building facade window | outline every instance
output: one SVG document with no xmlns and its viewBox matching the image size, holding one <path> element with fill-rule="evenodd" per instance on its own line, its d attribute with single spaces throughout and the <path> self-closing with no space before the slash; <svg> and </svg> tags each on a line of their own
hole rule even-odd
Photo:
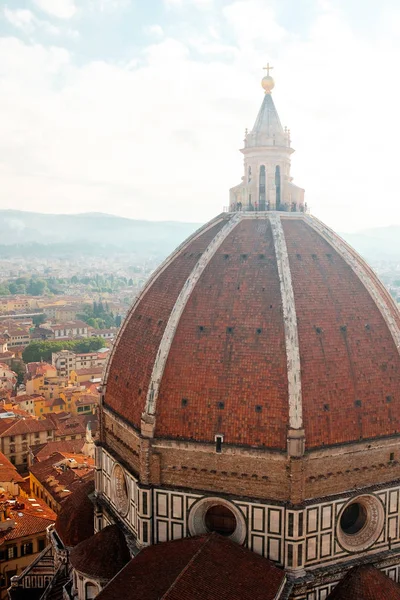
<svg viewBox="0 0 400 600">
<path fill-rule="evenodd" d="M 25 556 L 29 555 L 33 553 L 33 545 L 32 541 L 28 541 L 21 545 L 21 556 Z"/>
<path fill-rule="evenodd" d="M 85 585 L 85 600 L 92 600 L 98 595 L 99 591 L 100 591 L 98 586 L 91 582 L 87 582 Z"/>
</svg>

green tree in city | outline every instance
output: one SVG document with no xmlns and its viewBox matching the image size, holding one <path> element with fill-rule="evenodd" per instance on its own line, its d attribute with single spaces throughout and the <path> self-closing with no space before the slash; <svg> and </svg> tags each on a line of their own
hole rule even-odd
<svg viewBox="0 0 400 600">
<path fill-rule="evenodd" d="M 34 316 L 33 316 L 32 320 L 34 325 L 37 327 L 46 322 L 47 318 L 48 317 L 44 314 L 39 314 Z"/>
<path fill-rule="evenodd" d="M 105 346 L 104 345 L 104 339 L 97 337 L 66 341 L 58 341 L 52 340 L 40 341 L 40 340 L 31 342 L 24 350 L 22 356 L 24 363 L 44 361 L 50 361 L 53 352 L 58 352 L 62 350 L 70 350 L 74 352 L 83 353 L 94 352 Z"/>
</svg>

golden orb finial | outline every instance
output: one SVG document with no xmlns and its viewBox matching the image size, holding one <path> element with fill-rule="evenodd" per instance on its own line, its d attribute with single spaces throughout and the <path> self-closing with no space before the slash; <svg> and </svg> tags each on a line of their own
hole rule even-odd
<svg viewBox="0 0 400 600">
<path fill-rule="evenodd" d="M 267 66 L 263 69 L 267 70 L 267 74 L 262 80 L 261 84 L 266 94 L 270 94 L 275 85 L 274 79 L 270 76 L 269 72 L 274 68 L 268 64 L 267 62 Z"/>
</svg>

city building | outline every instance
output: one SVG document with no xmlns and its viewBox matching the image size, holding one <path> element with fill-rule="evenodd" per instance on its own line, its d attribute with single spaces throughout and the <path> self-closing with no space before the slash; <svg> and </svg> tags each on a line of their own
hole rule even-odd
<svg viewBox="0 0 400 600">
<path fill-rule="evenodd" d="M 54 439 L 55 430 L 56 428 L 51 420 L 46 419 L 40 420 L 30 417 L 24 418 L 4 418 L 0 419 L 0 450 L 9 460 L 14 465 L 22 471 L 26 471 L 28 463 L 29 447 L 38 444 L 42 444 Z"/>
<path fill-rule="evenodd" d="M 90 479 L 94 479 L 94 459 L 82 453 L 70 453 L 63 451 L 58 451 L 43 460 L 35 462 L 29 466 L 30 488 L 35 497 L 42 499 L 51 509 L 58 513 L 64 500 L 79 486 Z"/>
<path fill-rule="evenodd" d="M 8 391 L 12 391 L 16 388 L 17 380 L 17 375 L 8 365 L 4 363 L 0 363 L 0 389 Z"/>
<path fill-rule="evenodd" d="M 1 490 L 0 495 L 0 501 L 1 499 L 1 494 L 5 492 L 5 493 L 10 494 L 15 497 L 20 494 L 20 485 L 24 483 L 24 479 L 18 472 L 16 468 L 7 458 L 4 454 L 0 452 L 0 486 Z"/>
<path fill-rule="evenodd" d="M 322 600 L 346 597 L 346 585 L 355 590 L 368 590 L 368 600 L 382 600 L 386 589 L 397 598 L 400 575 L 400 453 L 400 314 L 392 298 L 367 263 L 333 231 L 309 213 L 301 189 L 293 185 L 290 172 L 291 141 L 289 131 L 282 127 L 270 93 L 275 85 L 268 68 L 262 83 L 265 96 L 253 130 L 245 136 L 243 184 L 231 191 L 229 208 L 191 235 L 152 275 L 134 303 L 115 342 L 104 375 L 100 413 L 100 436 L 96 443 L 95 492 L 78 495 L 74 505 L 68 505 L 49 535 L 49 551 L 62 569 L 53 571 L 50 590 L 62 585 L 64 598 L 109 600 L 129 591 L 130 600 L 225 597 L 234 600 Z M 124 542 L 131 557 L 116 576 L 106 539 L 112 541 L 115 557 L 124 557 Z M 112 576 L 103 578 L 94 566 L 109 558 Z M 85 529 L 92 501 L 94 537 Z M 24 576 L 13 582 L 12 594 L 24 588 Z M 71 506 L 81 515 L 71 527 Z M 371 578 L 381 582 L 380 587 L 370 587 Z"/>
<path fill-rule="evenodd" d="M 82 385 L 88 383 L 100 383 L 104 368 L 101 365 L 100 367 L 96 367 L 79 369 L 71 371 L 70 376 L 70 380 L 73 384 L 77 385 L 81 384 Z"/>
<path fill-rule="evenodd" d="M 33 446 L 29 448 L 29 457 L 28 462 L 29 466 L 37 462 L 44 461 L 57 452 L 64 452 L 72 454 L 80 454 L 86 441 L 83 437 L 79 439 L 71 440 L 64 440 L 47 442 L 43 444 Z"/>
<path fill-rule="evenodd" d="M 40 415 L 37 410 L 37 406 L 44 406 L 46 402 L 45 398 L 39 394 L 35 394 L 31 395 L 23 393 L 13 397 L 10 400 L 11 405 L 10 408 L 11 410 L 16 406 L 30 415 L 39 417 Z"/>
<path fill-rule="evenodd" d="M 42 309 L 46 315 L 49 320 L 58 323 L 62 323 L 71 321 L 75 321 L 77 315 L 83 308 L 79 305 L 57 305 L 46 305 L 42 307 Z"/>
<path fill-rule="evenodd" d="M 95 414 L 99 405 L 99 399 L 100 399 L 98 394 L 82 394 L 75 402 L 75 414 Z"/>
<path fill-rule="evenodd" d="M 57 517 L 55 526 L 50 525 L 47 530 L 47 545 L 43 552 L 19 575 L 12 577 L 9 593 L 11 599 L 16 600 L 46 597 L 50 597 L 54 600 L 68 598 L 71 591 L 69 556 L 70 550 L 81 542 L 93 536 L 94 531 L 93 522 L 93 503 L 94 481 L 89 480 L 76 489 L 73 493 L 64 500 L 62 511 Z M 109 557 L 112 561 L 112 553 Z M 79 520 L 75 517 L 79 515 Z"/>
<path fill-rule="evenodd" d="M 52 354 L 52 365 L 57 369 L 57 375 L 69 378 L 70 372 L 75 368 L 76 360 L 76 353 L 68 350 L 62 350 Z"/>
<path fill-rule="evenodd" d="M 54 437 L 54 441 L 74 440 L 85 439 L 88 423 L 90 423 L 91 432 L 96 439 L 98 432 L 98 418 L 96 413 L 73 415 L 70 413 L 57 413 L 48 415 L 48 420 L 52 422 L 55 428 Z"/>
<path fill-rule="evenodd" d="M 10 366 L 11 366 L 12 362 L 15 358 L 15 353 L 8 350 L 8 340 L 5 338 L 1 338 L 0 336 L 0 363 Z"/>
<path fill-rule="evenodd" d="M 0 599 L 8 598 L 7 590 L 13 576 L 19 575 L 46 547 L 46 538 L 47 528 L 55 522 L 56 516 L 43 501 L 27 497 L 22 488 L 24 481 L 12 464 L 0 452 L 0 484 L 1 488 L 0 495 Z"/>
<path fill-rule="evenodd" d="M 52 364 L 57 370 L 58 375 L 69 378 L 72 371 L 75 371 L 83 369 L 90 369 L 94 367 L 104 367 L 108 354 L 108 349 L 102 352 L 82 353 L 76 353 L 67 350 L 63 350 L 52 354 Z"/>
<path fill-rule="evenodd" d="M 30 326 L 22 323 L 18 323 L 11 320 L 7 320 L 5 321 L 0 321 L 0 333 L 1 337 L 6 339 L 8 344 L 8 349 L 13 348 L 24 347 L 28 345 L 30 341 Z"/>
<path fill-rule="evenodd" d="M 15 313 L 19 313 L 30 312 L 34 309 L 38 309 L 38 298 L 30 296 L 25 296 L 11 295 L 0 298 L 0 314 Z"/>
<path fill-rule="evenodd" d="M 99 337 L 103 338 L 107 340 L 114 340 L 116 336 L 118 331 L 118 327 L 112 327 L 114 328 L 104 329 L 97 329 L 91 332 L 91 336 L 94 337 Z"/>
<path fill-rule="evenodd" d="M 52 331 L 54 339 L 79 338 L 84 338 L 88 337 L 88 325 L 82 321 L 70 321 L 57 324 L 53 324 L 48 327 Z"/>
</svg>

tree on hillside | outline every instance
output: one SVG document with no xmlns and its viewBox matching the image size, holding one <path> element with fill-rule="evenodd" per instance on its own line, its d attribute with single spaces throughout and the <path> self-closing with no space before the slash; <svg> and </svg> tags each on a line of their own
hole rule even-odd
<svg viewBox="0 0 400 600">
<path fill-rule="evenodd" d="M 26 293 L 26 289 L 25 285 L 21 284 L 17 284 L 16 282 L 12 282 L 9 284 L 9 288 L 10 294 L 15 295 L 25 295 Z"/>
<path fill-rule="evenodd" d="M 92 305 L 86 305 L 84 308 L 84 313 L 77 315 L 77 318 L 85 322 L 92 327 L 96 329 L 100 329 L 113 327 L 115 324 L 115 318 L 112 312 L 109 308 L 107 303 L 103 304 L 100 298 L 99 302 L 94 301 Z"/>
<path fill-rule="evenodd" d="M 39 296 L 43 295 L 47 287 L 47 284 L 45 280 L 41 279 L 39 279 L 31 278 L 28 285 L 26 289 L 28 295 Z"/>
</svg>

